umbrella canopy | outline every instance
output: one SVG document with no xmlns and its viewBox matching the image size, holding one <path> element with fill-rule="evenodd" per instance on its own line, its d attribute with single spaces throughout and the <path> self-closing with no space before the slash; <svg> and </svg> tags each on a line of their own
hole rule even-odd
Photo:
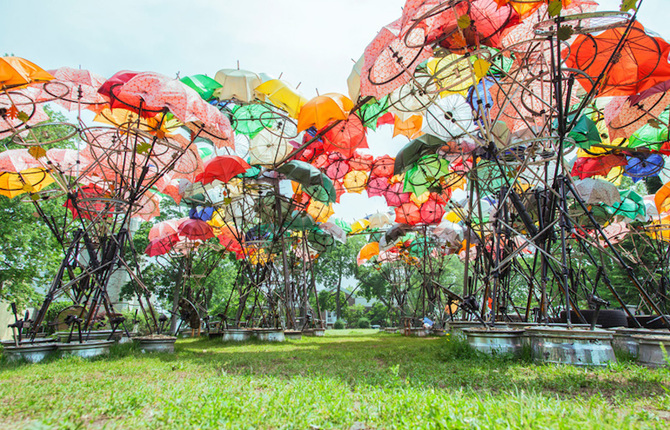
<svg viewBox="0 0 670 430">
<path fill-rule="evenodd" d="M 395 208 L 395 212 L 396 216 L 395 218 L 396 222 L 409 225 L 415 225 L 421 223 L 421 215 L 419 207 L 413 202 L 408 202 L 401 205 Z"/>
<path fill-rule="evenodd" d="M 214 90 L 213 95 L 220 100 L 227 100 L 234 99 L 248 103 L 253 101 L 256 97 L 255 88 L 262 84 L 261 78 L 255 73 L 250 71 L 235 69 L 220 69 L 215 75 L 214 80 L 222 86 Z"/>
<path fill-rule="evenodd" d="M 401 149 L 396 156 L 393 169 L 393 174 L 400 174 L 406 171 L 415 163 L 424 156 L 435 153 L 441 146 L 445 144 L 445 141 L 438 137 L 428 134 L 426 134 L 416 139 L 412 140 Z"/>
<path fill-rule="evenodd" d="M 411 193 L 403 191 L 403 187 L 404 187 L 402 182 L 396 182 L 389 186 L 384 194 L 385 199 L 388 206 L 396 207 L 401 205 L 410 201 L 410 197 Z"/>
<path fill-rule="evenodd" d="M 216 180 L 223 182 L 227 182 L 234 177 L 247 171 L 251 166 L 240 157 L 233 155 L 225 155 L 215 157 L 204 163 L 204 171 L 195 177 L 195 181 L 200 182 L 203 184 L 208 184 Z"/>
<path fill-rule="evenodd" d="M 354 106 L 353 102 L 347 97 L 341 94 L 335 93 L 328 93 L 323 95 L 315 97 L 303 105 L 298 116 L 298 131 L 302 131 L 313 126 L 320 129 L 326 126 L 329 122 L 339 120 L 347 120 L 349 112 Z"/>
<path fill-rule="evenodd" d="M 388 155 L 384 155 L 374 160 L 371 169 L 371 177 L 390 177 L 394 175 L 395 159 Z"/>
<path fill-rule="evenodd" d="M 425 114 L 426 118 L 426 124 L 425 131 L 446 140 L 451 140 L 472 131 L 474 123 L 473 121 L 472 108 L 465 98 L 459 94 L 453 94 L 439 100 L 430 106 Z"/>
<path fill-rule="evenodd" d="M 248 105 L 237 106 L 232 109 L 233 115 L 232 114 L 233 127 L 236 133 L 247 135 L 252 138 L 262 130 L 271 127 L 278 115 L 266 106 L 259 104 L 246 104 Z"/>
<path fill-rule="evenodd" d="M 613 215 L 621 215 L 634 221 L 638 216 L 644 219 L 646 215 L 646 206 L 642 197 L 633 190 L 620 191 L 621 197 L 621 202 L 612 204 L 611 206 L 606 206 L 606 211 Z"/>
<path fill-rule="evenodd" d="M 380 196 L 384 196 L 390 185 L 391 185 L 386 177 L 370 177 L 366 189 L 367 193 L 369 197 Z"/>
<path fill-rule="evenodd" d="M 346 157 L 352 157 L 358 148 L 367 148 L 366 129 L 358 116 L 352 114 L 344 121 L 342 121 L 329 130 L 323 135 L 324 143 L 324 150 L 327 152 L 337 151 Z"/>
<path fill-rule="evenodd" d="M 420 212 L 421 222 L 425 224 L 438 224 L 442 218 L 445 213 L 444 204 L 439 202 L 434 199 L 429 199 L 424 203 L 420 206 Z"/>
<path fill-rule="evenodd" d="M 604 204 L 610 206 L 622 200 L 619 192 L 615 185 L 609 182 L 602 180 L 590 178 L 586 178 L 575 182 L 575 189 L 580 198 L 587 204 Z"/>
<path fill-rule="evenodd" d="M 581 157 L 576 160 L 571 172 L 571 176 L 577 176 L 581 179 L 598 175 L 605 176 L 615 167 L 624 166 L 627 164 L 626 156 L 611 154 L 598 157 Z"/>
<path fill-rule="evenodd" d="M 11 149 L 0 152 L 0 172 L 11 172 L 16 173 L 31 168 L 40 168 L 44 166 L 26 149 L 21 148 L 19 149 Z"/>
<path fill-rule="evenodd" d="M 624 175 L 631 177 L 635 183 L 636 182 L 645 178 L 658 175 L 664 166 L 664 157 L 659 154 L 646 154 L 648 155 L 631 156 L 627 156 L 627 164 L 624 168 Z"/>
<path fill-rule="evenodd" d="M 315 167 L 308 163 L 297 160 L 292 160 L 277 168 L 277 172 L 284 174 L 287 178 L 300 184 L 303 190 L 313 198 L 323 203 L 334 202 L 336 198 L 336 193 L 332 182 L 328 177 Z"/>
<path fill-rule="evenodd" d="M 360 265 L 369 260 L 373 257 L 379 255 L 380 250 L 378 242 L 370 242 L 361 248 L 357 256 L 357 265 L 361 266 Z"/>
<path fill-rule="evenodd" d="M 298 93 L 298 91 L 287 83 L 278 79 L 273 79 L 265 82 L 255 88 L 256 92 L 265 95 L 266 99 L 270 101 L 275 106 L 287 112 L 290 117 L 297 119 L 302 108 L 307 102 L 307 99 Z"/>
<path fill-rule="evenodd" d="M 391 223 L 392 221 L 391 217 L 387 214 L 378 212 L 367 218 L 370 224 L 370 228 L 381 228 Z"/>
<path fill-rule="evenodd" d="M 167 236 L 162 237 L 151 240 L 145 250 L 145 254 L 152 257 L 163 255 L 169 252 L 179 240 L 179 236 L 176 234 L 172 234 Z"/>
<path fill-rule="evenodd" d="M 307 238 L 310 244 L 310 246 L 318 252 L 324 252 L 328 251 L 331 247 L 335 245 L 335 240 L 331 234 L 317 227 L 312 229 L 308 234 Z"/>
<path fill-rule="evenodd" d="M 312 199 L 309 204 L 307 208 L 307 213 L 314 218 L 315 222 L 322 223 L 327 222 L 330 217 L 335 213 L 332 207 L 332 203 L 323 203 L 317 200 Z"/>
<path fill-rule="evenodd" d="M 35 83 L 48 82 L 54 79 L 52 75 L 37 65 L 23 58 L 12 56 L 0 57 L 0 90 L 17 89 Z"/>
<path fill-rule="evenodd" d="M 413 165 L 405 175 L 404 187 L 404 191 L 412 192 L 417 195 L 421 195 L 431 188 L 439 185 L 441 179 L 449 174 L 449 164 L 447 160 L 440 158 L 436 155 L 429 155 L 422 158 Z"/>
<path fill-rule="evenodd" d="M 48 174 L 46 169 L 40 168 L 29 168 L 16 173 L 4 172 L 0 173 L 0 195 L 11 198 L 26 193 L 34 193 L 40 191 L 49 185 L 54 182 L 53 178 Z"/>
<path fill-rule="evenodd" d="M 50 72 L 54 78 L 51 82 L 45 85 L 36 98 L 36 101 L 48 101 L 57 96 L 55 102 L 70 111 L 75 110 L 80 103 L 83 107 L 96 112 L 99 112 L 107 106 L 107 100 L 98 91 L 101 85 L 105 82 L 105 78 L 99 75 L 84 69 L 75 69 L 68 67 L 62 67 Z"/>
<path fill-rule="evenodd" d="M 199 240 L 204 241 L 214 237 L 213 231 L 211 226 L 204 221 L 197 219 L 187 219 L 179 225 L 178 230 L 178 234 L 192 240 Z"/>
<path fill-rule="evenodd" d="M 323 230 L 331 234 L 335 240 L 341 243 L 345 243 L 346 241 L 347 233 L 340 226 L 333 222 L 328 222 L 322 223 L 319 227 Z"/>
<path fill-rule="evenodd" d="M 159 222 L 152 226 L 149 232 L 148 237 L 149 240 L 152 241 L 173 235 L 178 233 L 178 229 L 181 224 L 189 218 L 181 218 L 179 219 L 172 219 L 164 221 Z"/>
<path fill-rule="evenodd" d="M 189 76 L 181 78 L 181 82 L 187 85 L 199 94 L 204 100 L 208 100 L 212 99 L 214 95 L 214 91 L 221 87 L 222 85 L 214 79 L 202 74 L 197 74 L 195 75 Z"/>
<path fill-rule="evenodd" d="M 365 190 L 368 180 L 368 173 L 364 171 L 352 170 L 344 176 L 343 183 L 348 192 L 352 193 L 356 193 L 360 194 Z"/>
<path fill-rule="evenodd" d="M 591 79 L 577 73 L 577 78 L 586 91 L 590 91 L 593 86 L 593 81 L 608 67 L 604 78 L 598 92 L 598 96 L 622 96 L 634 95 L 653 87 L 662 82 L 670 80 L 670 65 L 667 60 L 670 50 L 670 44 L 661 38 L 652 36 L 646 33 L 644 27 L 635 20 L 623 43 L 623 48 L 619 51 L 617 61 L 613 62 L 609 61 L 627 30 L 627 26 L 622 26 L 606 30 L 595 36 L 589 34 L 579 35 L 575 38 L 570 48 L 570 54 L 566 61 L 566 66 L 584 71 Z"/>
<path fill-rule="evenodd" d="M 250 159 L 249 164 L 254 165 L 272 166 L 283 162 L 290 154 L 293 149 L 288 140 L 280 135 L 274 133 L 267 129 L 263 129 L 250 140 L 249 147 L 249 151 Z"/>
</svg>

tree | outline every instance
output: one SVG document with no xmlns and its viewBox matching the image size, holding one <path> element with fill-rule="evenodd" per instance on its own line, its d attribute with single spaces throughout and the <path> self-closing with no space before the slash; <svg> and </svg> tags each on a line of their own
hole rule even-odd
<svg viewBox="0 0 670 430">
<path fill-rule="evenodd" d="M 339 300 L 341 294 L 342 280 L 347 277 L 355 275 L 357 269 L 356 258 L 360 249 L 364 243 L 364 238 L 360 236 L 349 237 L 345 244 L 338 243 L 330 250 L 322 255 L 316 260 L 315 273 L 317 281 L 324 285 L 329 290 L 335 289 L 335 307 L 337 320 L 342 317 L 342 300 Z"/>
</svg>

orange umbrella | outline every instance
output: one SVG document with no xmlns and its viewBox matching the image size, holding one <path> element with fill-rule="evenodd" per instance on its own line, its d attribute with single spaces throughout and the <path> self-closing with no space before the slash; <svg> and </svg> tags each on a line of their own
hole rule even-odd
<svg viewBox="0 0 670 430">
<path fill-rule="evenodd" d="M 362 247 L 357 257 L 357 264 L 359 266 L 370 259 L 374 256 L 379 255 L 380 250 L 379 249 L 379 242 L 371 242 Z"/>
<path fill-rule="evenodd" d="M 5 90 L 24 87 L 33 83 L 46 82 L 50 81 L 54 79 L 52 75 L 32 62 L 19 57 L 7 56 L 9 57 L 0 57 L 0 89 Z"/>
<path fill-rule="evenodd" d="M 413 225 L 417 224 L 421 222 L 421 216 L 419 207 L 413 202 L 408 202 L 401 205 L 395 208 L 396 218 L 396 222 L 403 224 Z"/>
<path fill-rule="evenodd" d="M 329 122 L 337 120 L 346 120 L 350 111 L 354 106 L 353 102 L 347 97 L 341 94 L 335 93 L 329 93 L 316 97 L 310 100 L 302 106 L 298 116 L 298 132 L 302 131 L 314 125 L 318 129 L 325 127 Z"/>
<path fill-rule="evenodd" d="M 336 151 L 347 157 L 352 157 L 357 148 L 367 148 L 366 129 L 358 116 L 351 114 L 346 120 L 339 123 L 329 130 L 323 135 L 324 141 L 324 149 L 327 153 Z"/>
<path fill-rule="evenodd" d="M 423 134 L 421 130 L 423 121 L 423 117 L 420 115 L 411 115 L 406 121 L 402 121 L 399 116 L 395 117 L 393 136 L 394 137 L 401 134 L 411 139 L 417 138 Z"/>
<path fill-rule="evenodd" d="M 618 60 L 608 64 L 610 58 L 614 53 L 626 30 L 625 26 L 609 29 L 596 36 L 587 35 L 580 35 L 576 37 L 570 48 L 570 56 L 565 60 L 568 67 L 580 69 L 592 78 L 597 78 L 605 68 L 609 67 L 598 92 L 599 96 L 634 95 L 670 79 L 670 65 L 667 60 L 670 53 L 670 44 L 661 38 L 652 36 L 646 33 L 644 27 L 638 22 L 634 22 L 630 32 L 623 43 L 623 47 L 618 54 Z M 593 86 L 592 81 L 583 76 L 577 75 L 579 81 L 586 91 L 590 91 Z"/>
</svg>

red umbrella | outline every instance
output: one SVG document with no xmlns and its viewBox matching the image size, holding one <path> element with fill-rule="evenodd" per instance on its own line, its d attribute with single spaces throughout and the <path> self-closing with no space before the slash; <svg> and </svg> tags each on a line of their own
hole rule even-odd
<svg viewBox="0 0 670 430">
<path fill-rule="evenodd" d="M 394 169 L 395 159 L 385 154 L 384 156 L 377 158 L 372 165 L 371 176 L 374 177 L 389 177 L 393 176 Z"/>
<path fill-rule="evenodd" d="M 224 155 L 215 157 L 207 161 L 204 165 L 204 171 L 195 177 L 195 182 L 200 182 L 205 185 L 210 183 L 215 180 L 219 180 L 225 183 L 239 174 L 246 172 L 251 166 L 239 156 L 233 155 Z"/>
<path fill-rule="evenodd" d="M 348 162 L 344 160 L 338 160 L 332 162 L 326 169 L 325 174 L 330 178 L 334 180 L 338 180 L 343 178 L 350 170 L 350 166 Z"/>
<path fill-rule="evenodd" d="M 236 254 L 242 252 L 242 248 L 239 242 L 235 237 L 225 234 L 220 234 L 217 238 L 222 246 L 228 251 L 236 253 Z"/>
<path fill-rule="evenodd" d="M 357 148 L 367 148 L 366 129 L 358 116 L 351 114 L 346 121 L 342 121 L 329 130 L 323 135 L 324 141 L 324 150 L 327 152 L 337 151 L 347 157 L 351 157 Z"/>
<path fill-rule="evenodd" d="M 352 170 L 358 170 L 369 171 L 371 168 L 374 159 L 372 155 L 366 154 L 356 154 L 349 160 L 349 164 Z"/>
<path fill-rule="evenodd" d="M 150 230 L 148 236 L 149 240 L 151 241 L 173 235 L 178 233 L 178 229 L 181 224 L 189 218 L 181 218 L 179 219 L 172 219 L 156 223 Z"/>
<path fill-rule="evenodd" d="M 643 26 L 637 20 L 623 43 L 623 48 L 619 51 L 617 61 L 609 62 L 609 67 L 598 92 L 598 96 L 634 95 L 651 88 L 665 81 L 670 80 L 670 65 L 667 58 L 670 53 L 670 44 L 661 38 L 652 36 L 646 33 Z M 565 60 L 568 67 L 580 69 L 592 78 L 597 78 L 603 71 L 627 29 L 623 26 L 607 30 L 595 36 L 587 34 L 577 36 L 570 48 L 570 56 Z M 591 80 L 577 74 L 579 81 L 586 91 L 590 91 L 593 85 Z"/>
<path fill-rule="evenodd" d="M 421 204 L 420 212 L 421 222 L 428 224 L 438 224 L 441 220 L 445 212 L 444 206 L 436 200 L 431 198 L 422 205 Z"/>
<path fill-rule="evenodd" d="M 422 221 L 421 216 L 420 210 L 418 206 L 412 202 L 407 202 L 409 203 L 404 203 L 400 206 L 396 207 L 395 210 L 396 217 L 395 219 L 396 223 L 400 223 L 410 225 L 416 225 Z"/>
<path fill-rule="evenodd" d="M 403 184 L 399 182 L 393 184 L 389 186 L 387 190 L 384 194 L 386 201 L 389 206 L 399 206 L 410 201 L 410 197 L 411 193 L 405 192 L 403 190 Z"/>
<path fill-rule="evenodd" d="M 576 160 L 571 172 L 571 176 L 577 176 L 581 179 L 598 175 L 607 175 L 612 168 L 627 165 L 626 156 L 611 154 L 598 157 L 589 157 L 579 158 Z"/>
<path fill-rule="evenodd" d="M 151 257 L 163 255 L 170 251 L 179 240 L 178 234 L 172 234 L 164 237 L 152 240 L 150 242 L 145 250 L 145 254 Z"/>
<path fill-rule="evenodd" d="M 178 234 L 192 240 L 199 240 L 204 241 L 214 237 L 213 231 L 210 225 L 204 221 L 197 219 L 186 219 L 178 228 Z"/>
</svg>

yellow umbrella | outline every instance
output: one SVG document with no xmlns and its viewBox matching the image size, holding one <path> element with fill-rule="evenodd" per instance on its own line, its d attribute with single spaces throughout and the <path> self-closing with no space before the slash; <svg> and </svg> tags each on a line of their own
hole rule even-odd
<svg viewBox="0 0 670 430">
<path fill-rule="evenodd" d="M 316 200 L 312 199 L 309 204 L 307 209 L 307 213 L 317 222 L 325 223 L 335 213 L 332 207 L 332 203 L 325 204 Z"/>
<path fill-rule="evenodd" d="M 273 79 L 263 83 L 254 89 L 255 91 L 266 96 L 267 99 L 274 105 L 286 111 L 290 117 L 297 119 L 301 108 L 307 103 L 307 99 L 298 93 L 296 89 L 295 89 L 285 82 L 278 79 Z"/>
<path fill-rule="evenodd" d="M 434 58 L 429 60 L 426 65 L 430 75 L 434 77 L 439 88 L 445 89 L 439 94 L 443 97 L 452 93 L 459 93 L 466 97 L 469 88 L 477 82 L 471 60 L 461 55 L 452 54 L 441 58 Z"/>
<path fill-rule="evenodd" d="M 355 221 L 351 226 L 351 234 L 355 234 L 363 231 L 367 228 L 368 228 L 370 224 L 368 220 L 364 219 L 362 219 Z"/>
<path fill-rule="evenodd" d="M 112 109 L 106 108 L 94 117 L 94 121 L 105 124 L 110 124 L 118 127 L 134 123 L 141 131 L 154 132 L 161 132 L 165 134 L 170 134 L 182 126 L 181 122 L 174 118 L 168 120 L 162 119 L 164 114 L 160 113 L 154 117 L 144 118 L 133 112 L 123 109 Z"/>
<path fill-rule="evenodd" d="M 40 191 L 55 181 L 53 179 L 44 168 L 29 168 L 17 173 L 9 172 L 4 172 L 0 173 L 0 194 L 10 198 L 29 192 L 33 193 Z"/>
<path fill-rule="evenodd" d="M 410 199 L 410 200 L 416 204 L 418 206 L 420 206 L 427 201 L 430 197 L 430 191 L 426 191 L 422 194 L 417 196 L 416 194 L 412 193 L 411 192 Z"/>
<path fill-rule="evenodd" d="M 359 194 L 363 192 L 368 182 L 368 172 L 361 170 L 353 170 L 345 175 L 343 183 L 348 192 L 353 193 Z"/>
</svg>

